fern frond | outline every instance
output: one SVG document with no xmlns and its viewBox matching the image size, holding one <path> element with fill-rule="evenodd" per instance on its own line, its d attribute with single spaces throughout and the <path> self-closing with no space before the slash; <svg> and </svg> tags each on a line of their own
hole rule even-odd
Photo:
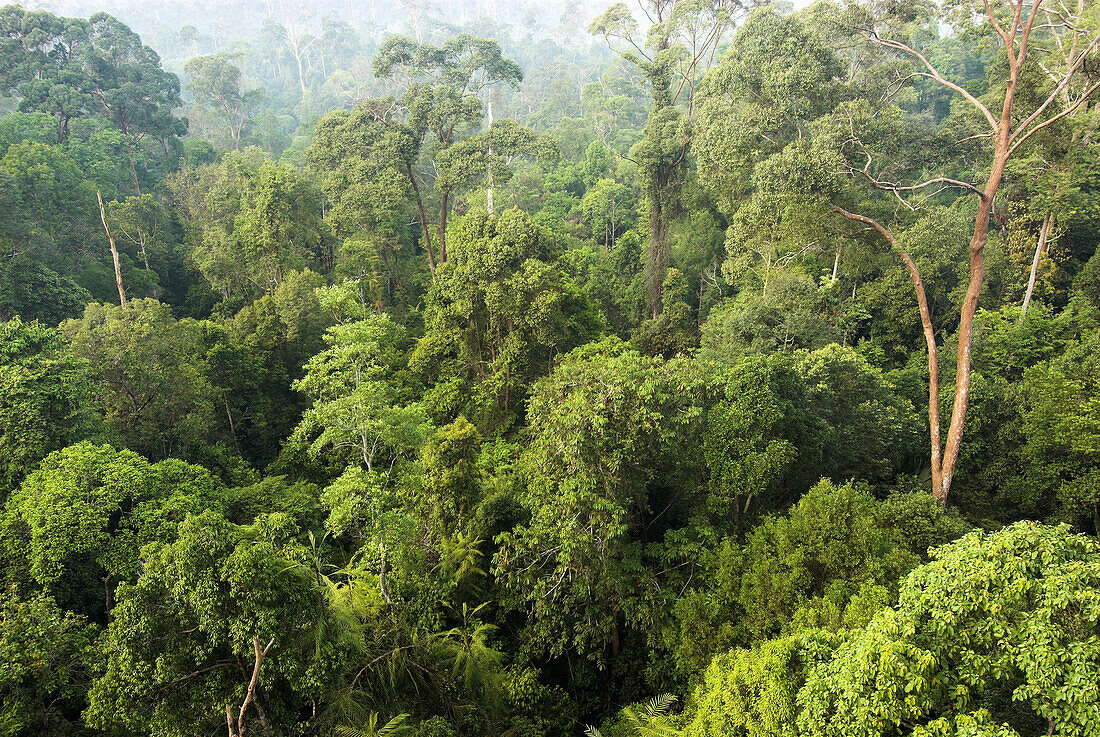
<svg viewBox="0 0 1100 737">
<path fill-rule="evenodd" d="M 667 693 L 661 693 L 650 699 L 646 704 L 645 709 L 647 716 L 654 717 L 665 715 L 670 709 L 677 699 L 675 695 Z"/>
</svg>

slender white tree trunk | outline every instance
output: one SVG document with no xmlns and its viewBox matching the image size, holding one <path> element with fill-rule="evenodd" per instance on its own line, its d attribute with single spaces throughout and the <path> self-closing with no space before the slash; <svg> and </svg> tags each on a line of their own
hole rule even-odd
<svg viewBox="0 0 1100 737">
<path fill-rule="evenodd" d="M 120 306 L 125 309 L 127 306 L 127 300 L 125 294 L 121 275 L 119 258 L 115 240 L 107 221 L 105 209 L 100 192 L 97 189 L 97 198 L 102 222 L 108 237 L 116 279 L 116 283 L 120 299 Z"/>
<path fill-rule="evenodd" d="M 1045 251 L 1048 238 L 1052 223 L 1052 214 L 1048 212 L 1045 216 L 1040 231 L 1031 267 L 1028 285 L 1022 305 L 1020 320 L 1022 322 L 1032 298 L 1037 278 L 1037 272 L 1041 257 Z"/>
<path fill-rule="evenodd" d="M 488 212 L 491 216 L 495 214 L 494 191 L 493 164 L 493 151 L 491 143 L 488 150 L 488 173 L 487 206 Z M 491 129 L 494 120 L 493 103 L 493 95 L 491 90 L 488 97 L 488 114 L 489 128 Z"/>
</svg>

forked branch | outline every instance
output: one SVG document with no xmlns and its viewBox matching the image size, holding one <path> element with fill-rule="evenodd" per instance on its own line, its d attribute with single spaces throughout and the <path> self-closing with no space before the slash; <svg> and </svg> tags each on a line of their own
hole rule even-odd
<svg viewBox="0 0 1100 737">
<path fill-rule="evenodd" d="M 246 737 L 246 731 L 248 711 L 255 699 L 255 694 L 263 661 L 270 651 L 274 643 L 274 636 L 261 650 L 259 637 L 253 637 L 254 663 L 252 675 L 247 690 L 245 698 L 240 707 L 234 725 L 234 710 L 232 705 L 226 704 L 226 714 L 229 737 Z"/>
</svg>

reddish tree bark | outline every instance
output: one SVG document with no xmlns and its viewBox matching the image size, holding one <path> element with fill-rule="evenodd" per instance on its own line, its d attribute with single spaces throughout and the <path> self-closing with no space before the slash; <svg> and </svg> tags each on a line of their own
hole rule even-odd
<svg viewBox="0 0 1100 737">
<path fill-rule="evenodd" d="M 1068 86 L 1087 56 L 1100 46 L 1100 33 L 1081 45 L 1075 56 L 1071 54 L 1053 92 L 1018 124 L 1014 124 L 1013 113 L 1018 83 L 1024 66 L 1035 21 L 1044 0 L 1034 0 L 1025 16 L 1024 0 L 1007 0 L 1013 19 L 1005 27 L 999 22 L 989 0 L 985 0 L 988 22 L 1003 43 L 1008 63 L 1008 72 L 999 118 L 966 90 L 943 77 L 922 53 L 904 43 L 878 37 L 872 29 L 871 39 L 885 48 L 899 51 L 917 61 L 925 69 L 914 75 L 931 79 L 961 95 L 981 112 L 990 126 L 993 142 L 989 173 L 983 187 L 941 177 L 916 185 L 891 185 L 871 178 L 864 169 L 861 173 L 877 188 L 899 194 L 917 190 L 934 183 L 957 186 L 976 193 L 979 199 L 970 246 L 969 281 L 960 311 L 954 404 L 945 440 L 941 445 L 941 423 L 939 413 L 939 382 L 936 344 L 926 293 L 916 265 L 887 228 L 871 219 L 834 206 L 832 210 L 850 220 L 865 224 L 880 234 L 901 256 L 914 283 L 929 360 L 929 410 L 932 492 L 941 503 L 945 503 L 953 481 L 963 436 L 971 383 L 973 322 L 985 274 L 984 253 L 994 201 L 1002 180 L 1007 162 L 1018 148 L 1035 133 L 1076 110 L 1100 87 L 1100 82 L 1090 82 L 1075 99 L 1067 98 Z M 1059 113 L 1044 118 L 1044 112 L 1057 100 L 1065 100 L 1065 105 Z"/>
</svg>

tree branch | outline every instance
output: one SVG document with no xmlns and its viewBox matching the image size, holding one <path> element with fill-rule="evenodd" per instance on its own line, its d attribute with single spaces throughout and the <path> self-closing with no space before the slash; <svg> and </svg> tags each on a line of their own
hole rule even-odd
<svg viewBox="0 0 1100 737">
<path fill-rule="evenodd" d="M 982 112 L 994 131 L 998 130 L 997 121 L 988 108 L 970 93 L 963 88 L 943 77 L 928 60 L 925 56 L 911 47 L 900 42 L 881 38 L 872 30 L 870 36 L 872 40 L 880 45 L 906 53 L 920 60 L 929 71 L 926 75 L 943 85 L 961 94 L 965 99 Z"/>
<path fill-rule="evenodd" d="M 1062 118 L 1070 114 L 1087 101 L 1089 96 L 1095 91 L 1100 88 L 1100 80 L 1089 87 L 1079 99 L 1066 109 L 1028 131 L 1011 145 L 1008 152 L 1009 157 L 1022 144 L 1035 133 Z"/>
<path fill-rule="evenodd" d="M 245 697 L 239 711 L 236 732 L 233 731 L 232 714 L 232 707 L 227 704 L 226 711 L 230 737 L 245 737 L 245 730 L 247 711 L 253 702 L 263 660 L 273 646 L 275 638 L 271 639 L 261 651 L 259 637 L 253 636 L 253 645 L 255 656 L 253 671 Z"/>
<path fill-rule="evenodd" d="M 1088 98 L 1089 94 L 1098 87 L 1094 83 L 1072 106 L 1058 115 L 1033 129 L 1017 141 L 1017 137 L 1049 107 L 1069 84 L 1073 76 L 1081 65 L 1086 57 L 1100 42 L 1100 35 L 1098 35 L 1081 54 L 1062 78 L 1058 85 L 1042 104 L 1025 119 L 1010 136 L 1009 143 L 1016 141 L 1017 145 L 1036 130 L 1071 112 Z M 1017 146 L 1013 145 L 1009 152 L 1014 151 Z"/>
<path fill-rule="evenodd" d="M 214 670 L 235 665 L 237 663 L 230 661 L 220 663 L 206 667 L 182 677 L 161 685 L 157 688 L 163 689 L 167 689 L 193 678 Z"/>
<path fill-rule="evenodd" d="M 876 221 L 868 217 L 849 212 L 833 204 L 831 210 L 850 220 L 862 223 L 879 233 L 902 258 L 909 273 L 915 290 L 928 357 L 929 383 L 929 403 L 928 412 L 931 452 L 931 469 L 933 490 L 938 493 L 943 483 L 943 455 L 940 434 L 938 356 L 937 347 L 927 295 L 917 266 L 905 249 L 901 248 L 891 232 Z"/>
<path fill-rule="evenodd" d="M 967 182 L 946 177 L 936 177 L 914 185 L 902 185 L 878 180 L 864 170 L 858 170 L 866 178 L 874 188 L 895 193 L 916 191 L 935 184 L 945 184 L 961 188 L 976 194 L 983 199 L 987 196 L 979 187 Z"/>
</svg>

